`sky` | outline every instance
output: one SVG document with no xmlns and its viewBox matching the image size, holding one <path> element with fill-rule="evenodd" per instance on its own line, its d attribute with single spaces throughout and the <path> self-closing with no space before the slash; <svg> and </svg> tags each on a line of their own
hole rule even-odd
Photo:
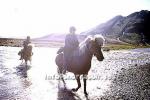
<svg viewBox="0 0 150 100">
<path fill-rule="evenodd" d="M 150 10 L 150 0 L 0 0 L 0 37 L 27 37 L 25 36 L 29 35 L 32 37 L 38 37 L 53 33 L 59 34 L 64 33 L 68 33 L 68 31 L 70 26 L 75 26 L 77 30 L 77 33 L 83 32 L 88 30 L 98 25 L 107 21 L 115 16 L 120 15 L 126 16 L 136 11 L 145 10 Z"/>
</svg>

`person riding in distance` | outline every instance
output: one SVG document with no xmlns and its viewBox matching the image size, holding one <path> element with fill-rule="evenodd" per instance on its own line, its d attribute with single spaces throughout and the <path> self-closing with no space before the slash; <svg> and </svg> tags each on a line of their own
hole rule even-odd
<svg viewBox="0 0 150 100">
<path fill-rule="evenodd" d="M 76 33 L 75 35 L 76 28 L 73 26 L 71 26 L 69 30 L 69 34 L 66 35 L 65 39 L 64 54 L 64 66 L 63 64 L 64 69 L 63 73 L 65 74 L 67 69 L 70 65 L 69 63 L 71 62 L 74 50 L 77 48 L 78 48 L 79 44 L 79 43 Z"/>
<path fill-rule="evenodd" d="M 21 60 L 23 56 L 24 52 L 27 48 L 28 44 L 31 43 L 30 36 L 27 36 L 26 40 L 24 41 L 23 42 L 23 49 L 20 51 L 22 51 L 20 59 Z"/>
</svg>

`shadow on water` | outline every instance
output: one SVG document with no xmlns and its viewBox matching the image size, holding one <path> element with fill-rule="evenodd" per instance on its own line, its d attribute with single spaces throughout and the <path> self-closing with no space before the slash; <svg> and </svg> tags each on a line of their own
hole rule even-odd
<svg viewBox="0 0 150 100">
<path fill-rule="evenodd" d="M 57 100 L 82 100 L 79 96 L 72 92 L 72 90 L 65 88 L 58 88 L 58 96 Z"/>
<path fill-rule="evenodd" d="M 67 88 L 66 83 L 63 82 L 63 80 L 58 80 L 58 97 L 57 97 L 57 100 L 83 100 L 83 98 L 80 97 L 80 95 L 77 94 L 78 94 L 72 91 L 72 89 L 69 89 Z M 83 96 L 84 97 L 84 100 L 89 100 L 89 97 L 88 96 Z M 62 84 L 61 84 L 61 81 L 62 81 Z M 63 86 L 62 86 L 63 85 Z M 84 94 L 83 94 L 84 95 Z"/>
<path fill-rule="evenodd" d="M 79 100 L 81 100 L 75 93 L 72 92 L 72 90 L 69 89 L 67 89 L 66 84 L 63 78 L 61 78 L 60 80 L 58 80 L 58 97 L 57 100 L 76 100 L 77 97 Z M 63 83 L 61 84 L 61 82 Z M 63 86 L 62 86 L 63 85 Z"/>
<path fill-rule="evenodd" d="M 18 75 L 25 78 L 27 77 L 27 71 L 32 67 L 30 65 L 22 64 L 16 67 L 16 69 L 17 73 L 16 71 L 17 75 Z"/>
</svg>

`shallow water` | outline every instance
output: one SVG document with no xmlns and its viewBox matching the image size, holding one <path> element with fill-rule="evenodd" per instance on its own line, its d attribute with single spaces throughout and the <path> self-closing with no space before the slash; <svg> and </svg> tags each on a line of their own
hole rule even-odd
<svg viewBox="0 0 150 100">
<path fill-rule="evenodd" d="M 150 63 L 150 49 L 143 49 L 129 50 L 116 51 L 104 52 L 104 57 L 105 57 L 104 61 L 100 62 L 94 57 L 93 58 L 92 63 L 92 67 L 89 73 L 89 79 L 87 82 L 87 90 L 89 94 L 89 97 L 85 97 L 83 91 L 83 87 L 76 92 L 76 93 L 71 91 L 71 89 L 77 86 L 76 82 L 72 73 L 67 73 L 64 77 L 66 80 L 66 85 L 67 89 L 64 89 L 63 83 L 57 80 L 58 78 L 57 71 L 57 67 L 55 64 L 55 58 L 58 48 L 44 48 L 35 47 L 33 50 L 34 54 L 32 58 L 32 64 L 28 63 L 28 70 L 24 69 L 26 68 L 24 64 L 21 64 L 21 62 L 19 59 L 18 53 L 21 48 L 19 47 L 0 47 L 0 100 L 12 100 L 16 99 L 23 100 L 63 100 L 70 99 L 68 100 L 89 99 L 96 99 L 100 96 L 104 96 L 106 91 L 109 91 L 111 83 L 113 85 L 112 81 L 115 75 L 123 68 L 129 68 L 136 65 L 143 65 L 147 63 Z"/>
</svg>

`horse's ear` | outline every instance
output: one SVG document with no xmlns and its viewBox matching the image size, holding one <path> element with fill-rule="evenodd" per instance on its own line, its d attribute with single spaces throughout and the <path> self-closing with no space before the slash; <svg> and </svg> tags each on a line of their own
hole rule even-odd
<svg viewBox="0 0 150 100">
<path fill-rule="evenodd" d="M 94 38 L 95 36 L 95 40 L 99 45 L 103 46 L 103 44 L 105 40 L 103 36 L 101 35 L 95 35 Z"/>
</svg>

